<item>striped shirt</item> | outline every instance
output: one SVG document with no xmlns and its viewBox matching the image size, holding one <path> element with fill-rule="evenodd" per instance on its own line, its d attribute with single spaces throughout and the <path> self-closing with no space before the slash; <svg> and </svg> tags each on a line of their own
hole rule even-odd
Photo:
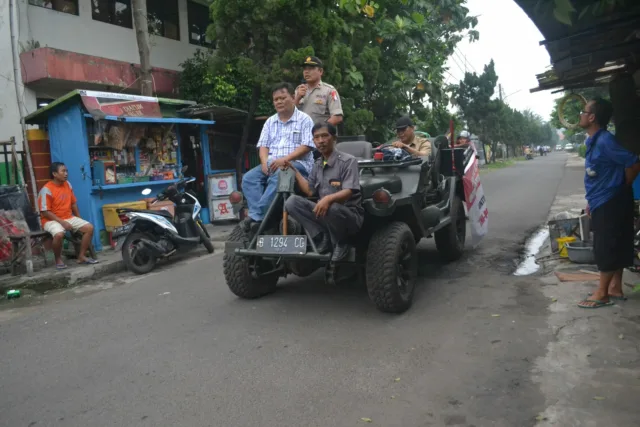
<svg viewBox="0 0 640 427">
<path fill-rule="evenodd" d="M 279 119 L 278 114 L 269 117 L 265 123 L 258 142 L 257 147 L 267 147 L 269 150 L 268 162 L 290 155 L 293 152 L 300 146 L 307 146 L 313 149 L 314 147 L 312 132 L 313 122 L 309 115 L 302 112 L 296 108 L 289 121 L 283 122 Z M 313 165 L 313 154 L 311 151 L 297 161 L 302 163 L 309 174 Z"/>
</svg>

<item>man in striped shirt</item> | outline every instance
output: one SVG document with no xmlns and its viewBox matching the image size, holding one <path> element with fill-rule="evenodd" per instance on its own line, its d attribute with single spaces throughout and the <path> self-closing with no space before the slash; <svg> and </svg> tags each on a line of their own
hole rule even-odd
<svg viewBox="0 0 640 427">
<path fill-rule="evenodd" d="M 277 112 L 266 121 L 262 130 L 257 146 L 259 150 L 260 165 L 252 169 L 244 175 L 242 182 L 242 189 L 249 208 L 249 216 L 245 222 L 245 230 L 250 230 L 256 224 L 262 221 L 266 212 L 276 195 L 278 176 L 278 170 L 283 168 L 287 162 L 292 163 L 296 169 L 306 177 L 312 168 L 313 162 L 312 150 L 314 146 L 312 132 L 313 122 L 310 116 L 298 110 L 295 105 L 293 86 L 287 83 L 280 83 L 273 88 L 272 94 L 274 106 Z"/>
</svg>

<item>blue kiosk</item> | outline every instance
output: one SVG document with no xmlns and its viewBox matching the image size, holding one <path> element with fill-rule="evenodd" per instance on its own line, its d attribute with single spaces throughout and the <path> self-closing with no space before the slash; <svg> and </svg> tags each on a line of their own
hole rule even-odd
<svg viewBox="0 0 640 427">
<path fill-rule="evenodd" d="M 221 171 L 212 171 L 207 130 L 215 121 L 180 117 L 178 110 L 194 105 L 191 101 L 146 97 L 115 93 L 75 90 L 61 97 L 26 117 L 26 124 L 43 126 L 48 132 L 52 162 L 63 162 L 69 169 L 69 179 L 78 200 L 78 206 L 82 217 L 93 224 L 96 230 L 93 242 L 97 251 L 102 249 L 101 235 L 105 229 L 102 207 L 107 204 L 138 201 L 142 199 L 141 190 L 151 187 L 153 194 L 180 179 L 184 149 L 192 150 L 191 146 L 198 147 L 204 181 L 198 184 L 206 190 L 208 176 Z M 191 135 L 187 144 L 183 141 L 184 135 Z M 203 215 L 203 222 L 208 223 L 210 218 Z M 190 143 L 197 139 L 199 144 Z"/>
</svg>

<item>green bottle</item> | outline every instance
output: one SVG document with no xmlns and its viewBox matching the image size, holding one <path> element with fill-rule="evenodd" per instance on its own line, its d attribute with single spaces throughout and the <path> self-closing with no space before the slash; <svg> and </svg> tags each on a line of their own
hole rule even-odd
<svg viewBox="0 0 640 427">
<path fill-rule="evenodd" d="M 21 294 L 21 291 L 19 290 L 12 290 L 14 289 L 7 291 L 6 295 L 7 297 L 7 299 L 15 299 L 20 298 Z"/>
</svg>

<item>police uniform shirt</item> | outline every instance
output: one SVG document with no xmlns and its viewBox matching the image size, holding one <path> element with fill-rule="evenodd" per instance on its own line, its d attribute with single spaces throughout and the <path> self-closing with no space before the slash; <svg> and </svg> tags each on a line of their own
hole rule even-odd
<svg viewBox="0 0 640 427">
<path fill-rule="evenodd" d="M 318 159 L 314 164 L 308 180 L 309 187 L 319 199 L 346 189 L 352 190 L 352 195 L 343 205 L 349 208 L 361 217 L 364 213 L 361 196 L 358 165 L 357 160 L 354 156 L 335 150 L 327 160 L 323 158 Z"/>
<path fill-rule="evenodd" d="M 308 90 L 302 99 L 299 108 L 311 117 L 314 123 L 325 122 L 332 116 L 337 115 L 343 115 L 340 97 L 336 89 L 331 85 L 321 81 L 318 86 L 312 89 Z"/>
<path fill-rule="evenodd" d="M 414 135 L 414 138 L 411 143 L 408 144 L 408 146 L 420 152 L 426 152 L 425 156 L 428 157 L 431 153 L 432 148 L 431 147 L 431 142 L 426 138 L 418 136 L 419 135 Z"/>
</svg>

